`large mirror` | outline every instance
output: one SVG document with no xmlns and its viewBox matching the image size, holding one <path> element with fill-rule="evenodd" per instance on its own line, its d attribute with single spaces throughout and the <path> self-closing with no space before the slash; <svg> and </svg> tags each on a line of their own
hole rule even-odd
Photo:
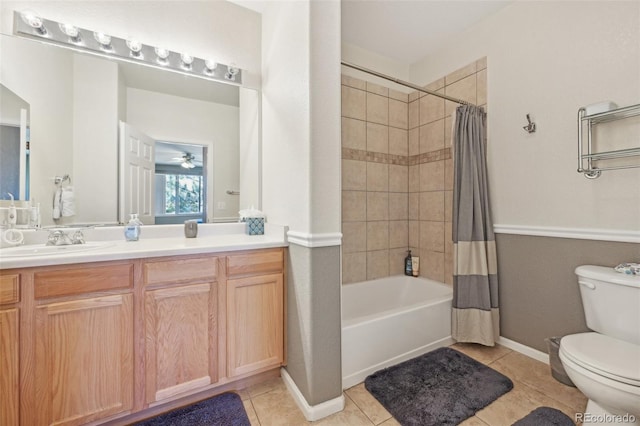
<svg viewBox="0 0 640 426">
<path fill-rule="evenodd" d="M 236 221 L 240 209 L 260 205 L 259 114 L 260 94 L 254 90 L 74 51 L 13 36 L 0 35 L 2 49 L 0 55 L 3 108 L 5 90 L 23 102 L 28 114 L 29 157 L 27 167 L 17 168 L 17 179 L 24 188 L 23 199 L 29 199 L 32 205 L 40 205 L 42 225 L 103 224 L 125 223 L 134 212 L 147 224 L 183 223 L 185 219 L 197 219 L 206 222 Z M 3 189 L 0 199 L 6 200 L 8 196 Z"/>
</svg>

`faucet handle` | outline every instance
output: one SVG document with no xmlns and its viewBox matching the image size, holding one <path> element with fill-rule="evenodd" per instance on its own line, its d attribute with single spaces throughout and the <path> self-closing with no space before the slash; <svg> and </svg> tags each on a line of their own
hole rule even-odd
<svg viewBox="0 0 640 426">
<path fill-rule="evenodd" d="M 71 240 L 72 244 L 85 244 L 85 241 L 83 233 L 81 230 L 76 230 L 72 236 L 71 235 Z"/>
<path fill-rule="evenodd" d="M 47 242 L 46 245 L 57 245 L 62 233 L 62 231 L 58 230 L 50 230 L 47 238 Z"/>
</svg>

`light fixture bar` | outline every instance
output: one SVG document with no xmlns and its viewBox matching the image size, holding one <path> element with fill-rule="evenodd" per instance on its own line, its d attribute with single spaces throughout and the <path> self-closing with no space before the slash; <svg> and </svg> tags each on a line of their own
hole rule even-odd
<svg viewBox="0 0 640 426">
<path fill-rule="evenodd" d="M 38 17 L 42 21 L 42 25 L 36 28 L 26 22 L 18 11 L 14 11 L 14 31 L 15 35 L 88 53 L 108 58 L 115 58 L 133 63 L 137 63 L 156 68 L 169 70 L 183 74 L 205 79 L 241 85 L 242 81 L 242 70 L 234 65 L 228 65 L 217 63 L 214 69 L 210 69 L 212 61 L 140 43 L 140 50 L 136 49 L 139 42 L 134 40 L 115 37 L 89 30 Z M 62 28 L 72 28 L 78 31 L 77 36 L 71 37 L 69 33 L 65 33 Z M 162 52 L 159 57 L 158 51 Z"/>
</svg>

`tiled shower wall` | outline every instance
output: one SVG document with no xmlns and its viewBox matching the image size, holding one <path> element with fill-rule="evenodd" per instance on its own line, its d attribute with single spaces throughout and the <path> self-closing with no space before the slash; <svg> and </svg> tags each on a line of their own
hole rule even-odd
<svg viewBox="0 0 640 426">
<path fill-rule="evenodd" d="M 404 258 L 409 247 L 413 256 L 420 256 L 420 275 L 442 282 L 452 283 L 451 211 L 453 182 L 453 165 L 450 146 L 451 116 L 458 104 L 430 95 L 414 92 L 409 95 L 348 76 L 342 76 L 342 271 L 344 284 L 403 273 Z M 427 85 L 427 89 L 465 100 L 486 108 L 486 57 Z"/>
</svg>

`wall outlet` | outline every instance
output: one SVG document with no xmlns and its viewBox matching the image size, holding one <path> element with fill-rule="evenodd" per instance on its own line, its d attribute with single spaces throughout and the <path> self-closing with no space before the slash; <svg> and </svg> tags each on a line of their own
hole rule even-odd
<svg viewBox="0 0 640 426">
<path fill-rule="evenodd" d="M 222 201 L 219 201 L 217 204 L 217 208 L 218 210 L 222 210 L 226 209 L 226 202 Z"/>
</svg>

